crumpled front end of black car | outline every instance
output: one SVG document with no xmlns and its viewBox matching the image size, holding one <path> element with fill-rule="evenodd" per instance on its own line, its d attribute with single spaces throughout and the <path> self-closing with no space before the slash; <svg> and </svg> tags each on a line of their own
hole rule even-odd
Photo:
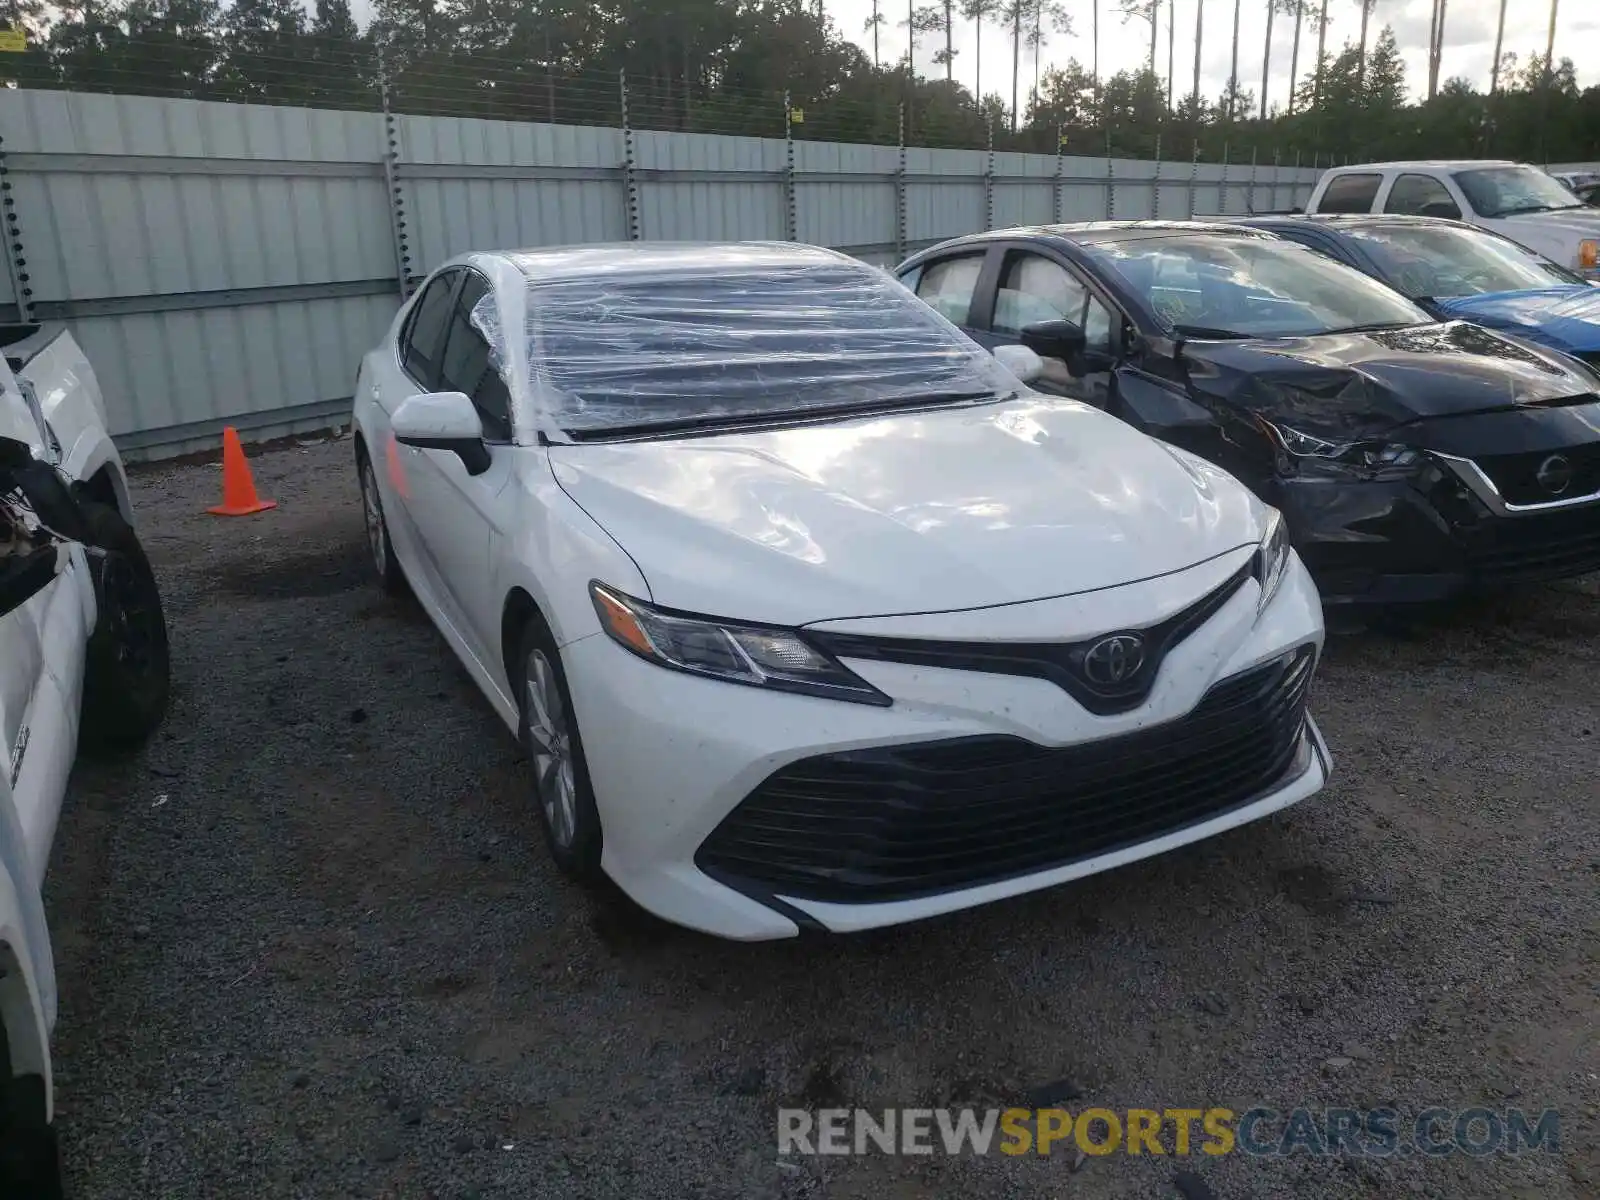
<svg viewBox="0 0 1600 1200">
<path fill-rule="evenodd" d="M 1572 577 L 1600 570 L 1600 403 L 1573 408 L 1480 415 L 1427 422 L 1401 433 L 1414 454 L 1402 465 L 1375 464 L 1369 467 L 1291 459 L 1275 477 L 1268 498 L 1283 510 L 1298 550 L 1328 603 L 1404 604 L 1445 600 L 1463 591 Z"/>
</svg>

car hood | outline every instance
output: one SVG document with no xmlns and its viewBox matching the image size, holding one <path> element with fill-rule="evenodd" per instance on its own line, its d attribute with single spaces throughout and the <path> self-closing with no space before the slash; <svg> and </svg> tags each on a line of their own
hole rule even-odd
<svg viewBox="0 0 1600 1200">
<path fill-rule="evenodd" d="M 1470 323 L 1456 322 L 1366 333 L 1221 342 L 1188 342 L 1181 349 L 1191 388 L 1201 397 L 1334 439 L 1376 435 L 1415 420 L 1563 403 L 1594 394 L 1597 381 L 1564 356 Z"/>
<path fill-rule="evenodd" d="M 1571 352 L 1583 353 L 1600 350 L 1600 289 L 1583 283 L 1550 288 L 1492 293 L 1437 300 L 1436 305 L 1448 315 L 1516 333 L 1522 337 Z"/>
<path fill-rule="evenodd" d="M 1570 233 L 1579 238 L 1600 236 L 1600 210 L 1585 206 L 1540 212 L 1516 214 L 1496 219 L 1511 227 L 1525 226 L 1542 231 L 1560 231 Z"/>
<path fill-rule="evenodd" d="M 1260 539 L 1263 506 L 1225 472 L 1153 440 L 1086 404 L 1031 395 L 995 405 L 683 439 L 550 447 L 550 463 L 559 483 L 637 562 L 656 604 L 700 613 L 788 626 L 844 618 L 974 609 L 1106 588 L 1176 571 Z"/>
</svg>

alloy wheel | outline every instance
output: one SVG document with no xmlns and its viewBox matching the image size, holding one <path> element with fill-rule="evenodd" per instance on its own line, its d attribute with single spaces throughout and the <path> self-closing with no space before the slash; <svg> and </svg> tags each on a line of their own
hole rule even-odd
<svg viewBox="0 0 1600 1200">
<path fill-rule="evenodd" d="M 361 486 L 365 522 L 370 551 L 380 577 L 387 574 L 387 556 L 385 546 L 385 532 L 384 518 L 378 496 L 375 476 L 370 460 L 362 464 Z"/>
<path fill-rule="evenodd" d="M 576 786 L 570 723 L 553 665 L 541 650 L 535 649 L 528 656 L 525 667 L 526 720 L 537 795 L 552 839 L 565 850 L 573 845 L 577 830 Z"/>
</svg>

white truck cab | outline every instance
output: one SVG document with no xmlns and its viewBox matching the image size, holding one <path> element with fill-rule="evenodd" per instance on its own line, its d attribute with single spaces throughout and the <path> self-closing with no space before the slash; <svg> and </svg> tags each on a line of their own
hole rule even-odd
<svg viewBox="0 0 1600 1200">
<path fill-rule="evenodd" d="M 0 902 L 0 1195 L 46 1199 L 61 1194 L 54 1136 L 50 1036 L 56 1013 L 55 971 L 41 892 L 68 778 L 81 736 L 107 749 L 135 745 L 151 732 L 164 714 L 169 686 L 166 630 L 155 579 L 132 527 L 122 464 L 107 432 L 95 374 L 69 333 L 33 325 L 0 325 L 0 624 Z"/>
<path fill-rule="evenodd" d="M 1523 163 L 1479 160 L 1378 163 L 1339 167 L 1323 173 L 1306 205 L 1306 214 L 1351 213 L 1396 213 L 1457 219 L 1497 232 L 1594 281 L 1600 281 L 1600 210 L 1586 205 L 1562 184 L 1538 167 Z"/>
</svg>

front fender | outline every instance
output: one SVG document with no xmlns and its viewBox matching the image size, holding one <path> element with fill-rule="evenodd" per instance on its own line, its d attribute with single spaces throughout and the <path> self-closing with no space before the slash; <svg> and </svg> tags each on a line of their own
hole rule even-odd
<svg viewBox="0 0 1600 1200">
<path fill-rule="evenodd" d="M 115 445 L 102 427 L 84 430 L 70 446 L 63 441 L 63 458 L 61 469 L 74 481 L 87 482 L 103 471 L 109 480 L 116 506 L 125 520 L 132 524 L 132 508 L 123 465 Z"/>
<path fill-rule="evenodd" d="M 514 448 L 511 452 L 528 457 L 533 468 L 521 474 L 516 505 L 521 517 L 510 522 L 501 547 L 494 555 L 496 590 L 506 598 L 518 587 L 532 597 L 547 622 L 559 647 L 601 631 L 588 589 L 590 580 L 599 580 L 641 598 L 649 597 L 648 585 L 636 564 L 618 542 L 561 487 L 544 448 Z"/>
</svg>

